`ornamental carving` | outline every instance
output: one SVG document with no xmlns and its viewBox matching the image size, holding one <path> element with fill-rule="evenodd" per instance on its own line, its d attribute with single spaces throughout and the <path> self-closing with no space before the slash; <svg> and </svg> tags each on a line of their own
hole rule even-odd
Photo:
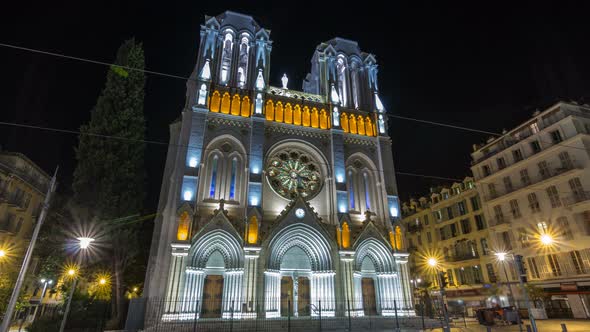
<svg viewBox="0 0 590 332">
<path fill-rule="evenodd" d="M 283 150 L 278 152 L 269 158 L 266 170 L 266 175 L 270 185 L 276 193 L 285 198 L 290 199 L 294 199 L 298 197 L 308 200 L 316 196 L 321 189 L 322 183 L 322 179 L 318 163 L 310 156 L 304 152 L 294 149 L 289 150 Z"/>
</svg>

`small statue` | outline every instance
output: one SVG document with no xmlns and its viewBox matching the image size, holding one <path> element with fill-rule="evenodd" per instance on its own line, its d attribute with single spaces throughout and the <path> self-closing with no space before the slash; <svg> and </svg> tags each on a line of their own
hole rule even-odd
<svg viewBox="0 0 590 332">
<path fill-rule="evenodd" d="M 285 73 L 282 77 L 281 82 L 282 80 L 282 87 L 283 89 L 287 89 L 288 79 L 287 75 Z"/>
</svg>

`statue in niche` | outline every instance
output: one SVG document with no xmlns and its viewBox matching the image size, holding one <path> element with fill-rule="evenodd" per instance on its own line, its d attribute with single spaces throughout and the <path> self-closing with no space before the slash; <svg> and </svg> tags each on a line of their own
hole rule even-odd
<svg viewBox="0 0 590 332">
<path fill-rule="evenodd" d="M 288 78 L 286 74 L 283 74 L 281 81 L 282 81 L 282 87 L 283 89 L 287 89 L 288 79 Z"/>
</svg>

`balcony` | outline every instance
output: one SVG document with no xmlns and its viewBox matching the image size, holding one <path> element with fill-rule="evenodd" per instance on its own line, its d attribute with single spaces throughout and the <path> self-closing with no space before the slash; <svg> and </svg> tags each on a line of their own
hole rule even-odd
<svg viewBox="0 0 590 332">
<path fill-rule="evenodd" d="M 503 215 L 495 215 L 490 222 L 489 226 L 507 225 L 511 223 L 511 217 Z"/>
<path fill-rule="evenodd" d="M 573 161 L 566 165 L 560 165 L 560 167 L 551 168 L 546 171 L 535 178 L 530 179 L 529 183 L 517 185 L 518 184 L 513 183 L 511 188 L 502 192 L 489 193 L 484 195 L 484 201 L 487 202 L 497 199 L 501 197 L 533 185 L 539 184 L 553 179 L 568 172 L 575 170 L 583 170 L 583 165 Z"/>
<path fill-rule="evenodd" d="M 590 201 L 590 192 L 586 191 L 581 191 L 581 192 L 570 195 L 568 197 L 564 197 L 562 200 L 563 204 L 567 207 L 571 207 L 579 203 Z"/>
</svg>

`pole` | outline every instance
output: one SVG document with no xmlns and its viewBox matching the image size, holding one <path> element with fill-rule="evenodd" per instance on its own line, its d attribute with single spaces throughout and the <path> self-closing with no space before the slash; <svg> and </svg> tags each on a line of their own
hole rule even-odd
<svg viewBox="0 0 590 332">
<path fill-rule="evenodd" d="M 319 328 L 320 332 L 322 331 L 322 313 L 321 300 L 319 300 Z"/>
<path fill-rule="evenodd" d="M 20 270 L 8 305 L 6 309 L 4 318 L 0 327 L 0 332 L 8 332 L 9 330 L 11 321 L 19 294 L 26 275 L 27 271 L 41 227 L 47 215 L 51 198 L 56 186 L 56 179 L 58 168 L 56 169 L 50 183 L 37 223 L 35 227 Z"/>
<path fill-rule="evenodd" d="M 440 285 L 441 301 L 442 310 L 444 315 L 444 320 L 445 326 L 443 327 L 443 331 L 446 332 L 450 332 L 450 327 L 449 318 L 447 310 L 445 303 L 445 289 L 442 282 L 441 275 L 437 273 Z"/>
<path fill-rule="evenodd" d="M 350 305 L 350 301 L 348 298 L 347 302 L 348 312 L 348 331 L 351 331 L 351 318 Z"/>
<path fill-rule="evenodd" d="M 421 300 L 421 316 L 422 326 L 422 330 L 425 330 L 425 317 L 424 319 L 425 302 L 424 297 L 422 297 Z"/>
<path fill-rule="evenodd" d="M 70 291 L 68 299 L 60 327 L 60 328 L 59 332 L 63 332 L 65 328 L 66 323 L 69 312 L 70 311 L 71 303 L 77 283 L 78 278 L 75 275 L 73 280 L 72 287 Z M 78 270 L 80 273 L 82 258 L 82 252 L 78 253 Z M 80 249 L 83 250 L 85 249 Z"/>
<path fill-rule="evenodd" d="M 35 309 L 33 313 L 33 316 L 31 322 L 32 322 L 35 320 L 37 312 L 39 307 L 42 306 L 43 301 L 45 294 L 47 286 L 47 281 L 45 281 L 44 284 L 40 299 L 39 304 L 39 305 L 35 307 Z"/>
<path fill-rule="evenodd" d="M 523 332 L 522 322 L 520 318 L 518 305 L 514 297 L 512 288 L 508 276 L 506 269 L 505 262 L 503 262 L 503 268 L 506 279 L 506 283 L 507 283 L 509 289 L 509 293 L 516 310 L 517 315 L 517 320 L 519 327 L 519 332 Z"/>
</svg>

